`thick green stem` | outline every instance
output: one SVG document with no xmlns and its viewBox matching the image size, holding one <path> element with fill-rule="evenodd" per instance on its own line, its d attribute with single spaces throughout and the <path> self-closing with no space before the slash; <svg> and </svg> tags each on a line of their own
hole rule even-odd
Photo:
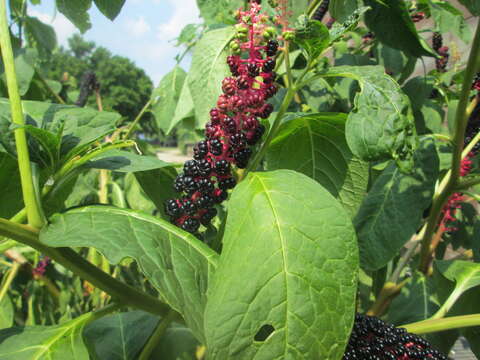
<svg viewBox="0 0 480 360">
<path fill-rule="evenodd" d="M 83 279 L 109 294 L 117 301 L 123 304 L 137 308 L 157 315 L 164 316 L 170 311 L 170 307 L 155 298 L 117 280 L 91 264 L 70 248 L 53 248 L 46 246 L 39 242 L 38 233 L 33 229 L 0 218 L 0 235 L 8 237 L 27 245 L 48 256 Z"/>
<path fill-rule="evenodd" d="M 465 132 L 468 120 L 468 110 L 467 112 L 472 81 L 479 67 L 480 53 L 480 26 L 477 24 L 475 36 L 470 53 L 467 65 L 455 119 L 455 129 L 453 139 L 454 147 L 452 156 L 451 175 L 446 177 L 446 183 L 434 197 L 426 228 L 425 235 L 422 240 L 420 268 L 422 272 L 427 273 L 429 267 L 431 255 L 431 242 L 437 226 L 440 220 L 443 207 L 447 201 L 449 197 L 454 191 L 460 176 L 460 170 L 463 152 Z"/>
<path fill-rule="evenodd" d="M 172 311 L 167 314 L 167 316 L 160 320 L 158 325 L 154 332 L 148 340 L 139 357 L 138 360 L 146 360 L 150 359 L 151 354 L 164 334 L 166 330 L 170 324 L 176 317 L 176 313 Z"/>
<path fill-rule="evenodd" d="M 480 184 L 480 177 L 474 177 L 476 178 L 469 179 L 459 182 L 455 190 L 457 191 L 466 190 L 476 185 Z"/>
<path fill-rule="evenodd" d="M 424 334 L 443 331 L 454 329 L 477 326 L 480 326 L 480 314 L 472 314 L 474 315 L 469 315 L 450 317 L 439 319 L 430 320 L 426 320 L 418 322 L 400 326 L 398 327 L 405 328 L 409 332 L 419 334 Z"/>
<path fill-rule="evenodd" d="M 6 75 L 8 92 L 10 101 L 12 117 L 12 122 L 19 126 L 14 131 L 16 145 L 23 197 L 27 212 L 29 224 L 36 228 L 40 228 L 45 224 L 45 219 L 37 193 L 35 189 L 27 142 L 26 133 L 23 127 L 25 125 L 20 95 L 19 92 L 15 69 L 13 51 L 11 43 L 6 7 L 6 0 L 0 0 L 0 46 Z"/>
</svg>

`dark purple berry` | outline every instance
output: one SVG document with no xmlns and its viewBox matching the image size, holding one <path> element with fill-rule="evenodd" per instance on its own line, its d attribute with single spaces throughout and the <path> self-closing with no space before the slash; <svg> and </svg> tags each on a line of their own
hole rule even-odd
<svg viewBox="0 0 480 360">
<path fill-rule="evenodd" d="M 181 226 L 183 230 L 184 230 L 191 233 L 195 233 L 198 229 L 200 225 L 199 221 L 197 219 L 188 217 Z"/>
<path fill-rule="evenodd" d="M 183 183 L 184 178 L 183 174 L 181 174 L 176 177 L 176 178 L 173 185 L 174 189 L 176 192 L 180 192 L 184 191 L 184 181 Z"/>
<path fill-rule="evenodd" d="M 219 204 L 224 201 L 228 198 L 228 194 L 225 190 L 217 189 L 216 189 L 213 195 L 214 202 L 218 204 Z"/>
<path fill-rule="evenodd" d="M 196 160 L 189 160 L 184 163 L 184 167 L 183 170 L 185 174 L 186 175 L 190 176 L 195 177 L 199 175 L 198 171 L 197 164 Z"/>
<path fill-rule="evenodd" d="M 246 144 L 246 140 L 247 140 L 244 134 L 240 132 L 230 136 L 229 140 L 229 144 L 234 148 L 241 148 L 245 146 Z"/>
<path fill-rule="evenodd" d="M 211 173 L 212 169 L 210 164 L 207 160 L 203 159 L 198 161 L 197 162 L 197 170 L 200 176 L 206 177 L 207 176 Z"/>
<path fill-rule="evenodd" d="M 262 70 L 263 72 L 268 73 L 272 71 L 275 67 L 276 66 L 276 62 L 275 59 L 268 59 L 264 64 Z"/>
<path fill-rule="evenodd" d="M 218 139 L 211 139 L 209 142 L 209 149 L 212 154 L 216 156 L 218 156 L 222 154 L 223 150 L 223 146 L 222 142 Z"/>
<path fill-rule="evenodd" d="M 214 189 L 214 185 L 210 180 L 206 178 L 202 178 L 197 181 L 198 190 L 203 193 L 211 193 Z"/>
<path fill-rule="evenodd" d="M 235 120 L 230 117 L 226 117 L 223 122 L 224 127 L 227 133 L 233 134 L 234 133 L 237 131 L 237 128 Z"/>
<path fill-rule="evenodd" d="M 226 175 L 230 173 L 230 164 L 225 160 L 220 160 L 215 163 L 215 172 L 220 175 Z"/>
<path fill-rule="evenodd" d="M 273 105 L 271 104 L 266 104 L 255 114 L 258 116 L 264 119 L 268 118 L 271 114 L 273 111 Z"/>
<path fill-rule="evenodd" d="M 175 199 L 169 199 L 165 204 L 165 211 L 169 216 L 176 217 L 183 215 L 183 209 Z"/>
<path fill-rule="evenodd" d="M 250 131 L 247 135 L 247 141 L 248 145 L 254 145 L 260 140 L 263 135 L 265 131 L 265 127 L 264 126 L 260 124 L 254 130 Z"/>
<path fill-rule="evenodd" d="M 312 17 L 313 20 L 316 20 L 321 22 L 323 19 L 328 10 L 330 0 L 323 0 L 319 7 L 317 9 Z"/>
<path fill-rule="evenodd" d="M 249 81 L 247 76 L 246 75 L 242 75 L 237 78 L 237 84 L 238 88 L 244 90 L 249 88 Z"/>
<path fill-rule="evenodd" d="M 203 213 L 200 219 L 201 224 L 205 226 L 209 225 L 209 224 L 213 218 L 217 215 L 217 210 L 214 208 L 208 208 L 204 214 Z"/>
<path fill-rule="evenodd" d="M 196 204 L 197 208 L 202 209 L 206 208 L 212 205 L 213 204 L 213 200 L 211 196 L 207 194 L 205 194 L 201 196 L 196 200 Z"/>
<path fill-rule="evenodd" d="M 208 152 L 208 145 L 206 141 L 199 141 L 194 148 L 194 159 L 199 160 L 204 159 Z"/>
<path fill-rule="evenodd" d="M 189 176 L 185 176 L 183 177 L 183 181 L 184 191 L 186 191 L 188 193 L 192 193 L 196 191 L 198 189 L 197 184 L 193 177 Z"/>
<path fill-rule="evenodd" d="M 236 181 L 233 177 L 229 177 L 229 178 L 220 179 L 218 185 L 220 189 L 225 190 L 234 188 L 236 185 Z"/>
<path fill-rule="evenodd" d="M 278 42 L 275 40 L 269 40 L 267 44 L 266 52 L 267 56 L 275 56 L 277 52 L 278 48 Z"/>
<path fill-rule="evenodd" d="M 182 203 L 182 207 L 184 211 L 187 215 L 193 215 L 196 213 L 197 209 L 195 205 L 192 201 L 185 198 Z"/>
<path fill-rule="evenodd" d="M 443 45 L 443 39 L 442 35 L 438 32 L 434 32 L 432 38 L 432 48 L 437 52 Z"/>
<path fill-rule="evenodd" d="M 246 167 L 248 163 L 248 161 L 252 153 L 252 151 L 250 149 L 246 148 L 238 151 L 234 154 L 234 158 L 236 162 L 237 167 L 241 169 Z"/>
<path fill-rule="evenodd" d="M 251 77 L 255 77 L 259 75 L 260 71 L 256 63 L 250 63 L 247 65 L 248 75 Z"/>
</svg>

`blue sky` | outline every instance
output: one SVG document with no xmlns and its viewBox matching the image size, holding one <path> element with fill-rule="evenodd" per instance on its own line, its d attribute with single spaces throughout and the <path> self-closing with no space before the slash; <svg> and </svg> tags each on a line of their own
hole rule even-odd
<svg viewBox="0 0 480 360">
<path fill-rule="evenodd" d="M 184 26 L 190 23 L 200 23 L 199 13 L 195 0 L 127 0 L 119 16 L 112 22 L 101 14 L 93 5 L 90 11 L 92 26 L 84 35 L 85 39 L 94 41 L 97 45 L 106 47 L 114 54 L 125 56 L 129 58 L 146 71 L 156 85 L 163 75 L 172 69 L 175 63 L 174 56 L 182 50 L 174 46 L 175 40 Z M 54 27 L 60 44 L 66 45 L 68 37 L 77 32 L 76 28 L 60 13 L 56 11 L 52 1 L 43 1 L 41 5 L 29 7 L 29 14 L 38 18 Z M 189 65 L 189 60 L 187 57 L 181 65 L 186 69 Z"/>
</svg>

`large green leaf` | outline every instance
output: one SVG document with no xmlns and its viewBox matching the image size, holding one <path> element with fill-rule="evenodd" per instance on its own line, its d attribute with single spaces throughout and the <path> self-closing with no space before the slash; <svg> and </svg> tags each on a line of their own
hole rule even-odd
<svg viewBox="0 0 480 360">
<path fill-rule="evenodd" d="M 432 316 L 439 308 L 439 303 L 435 296 L 435 286 L 433 283 L 432 279 L 419 272 L 415 272 L 412 277 L 406 285 L 402 287 L 400 294 L 392 301 L 387 317 L 388 321 L 389 322 L 398 326 L 419 321 L 424 320 Z"/>
<path fill-rule="evenodd" d="M 434 0 L 429 0 L 428 3 L 429 4 L 431 13 L 441 33 L 451 32 L 460 38 L 464 42 L 468 44 L 472 38 L 472 32 L 469 25 L 465 20 L 462 12 L 447 2 Z"/>
<path fill-rule="evenodd" d="M 125 198 L 130 208 L 135 210 L 139 210 L 145 213 L 153 214 L 156 206 L 149 198 L 142 189 L 133 173 L 128 173 L 125 178 L 124 183 Z"/>
<path fill-rule="evenodd" d="M 410 169 L 413 152 L 415 151 L 417 139 L 415 134 L 414 121 L 408 97 L 402 92 L 398 84 L 390 77 L 385 74 L 383 68 L 379 66 L 363 66 L 359 67 L 347 66 L 331 67 L 323 76 L 330 77 L 345 77 L 354 79 L 359 82 L 361 91 L 355 95 L 355 109 L 349 114 L 346 126 L 346 137 L 350 148 L 355 155 L 364 160 L 384 160 L 388 158 L 395 159 L 404 169 Z"/>
<path fill-rule="evenodd" d="M 177 197 L 178 193 L 174 191 L 172 184 L 177 175 L 177 171 L 172 167 L 164 167 L 162 168 L 146 171 L 135 172 L 135 177 L 145 193 L 154 204 L 164 219 L 167 219 L 168 217 L 164 209 L 164 204 L 166 200 Z"/>
<path fill-rule="evenodd" d="M 393 48 L 401 50 L 414 57 L 429 56 L 436 56 L 434 52 L 430 49 L 426 43 L 418 34 L 410 15 L 405 2 L 397 0 L 384 0 L 380 1 L 374 0 L 364 0 L 364 4 L 373 8 L 365 14 L 365 19 L 366 25 L 373 31 L 378 39 L 383 43 Z"/>
<path fill-rule="evenodd" d="M 221 81 L 228 75 L 229 71 L 226 61 L 227 53 L 226 48 L 235 31 L 230 27 L 218 29 L 207 32 L 196 45 L 192 60 L 191 70 L 190 71 L 191 75 L 187 79 L 193 101 L 195 113 L 198 122 L 197 127 L 202 128 L 209 119 L 209 113 L 210 109 L 216 106 L 218 96 L 222 93 L 221 88 Z"/>
<path fill-rule="evenodd" d="M 199 339 L 203 340 L 203 316 L 209 279 L 216 266 L 218 255 L 206 245 L 191 235 L 166 221 L 135 211 L 102 206 L 98 207 L 87 207 L 56 215 L 50 219 L 50 224 L 40 232 L 40 241 L 50 246 L 94 247 L 104 254 L 111 264 L 116 264 L 127 256 L 135 259 L 151 283 L 159 290 L 161 299 L 183 315 L 188 325 Z"/>
<path fill-rule="evenodd" d="M 57 39 L 55 31 L 52 26 L 46 24 L 39 20 L 38 18 L 34 17 L 26 16 L 24 22 L 25 20 L 25 26 L 26 36 L 29 44 L 35 46 L 39 53 L 45 57 L 50 55 L 57 45 Z"/>
<path fill-rule="evenodd" d="M 157 346 L 153 351 L 150 357 L 151 360 L 159 359 L 166 360 L 199 360 L 196 354 L 197 350 L 200 345 L 193 335 L 190 329 L 189 329 L 183 325 L 173 323 L 166 331 L 159 342 Z"/>
<path fill-rule="evenodd" d="M 80 108 L 75 106 L 61 105 L 43 102 L 31 101 L 23 101 L 22 103 L 27 124 L 46 130 L 54 134 L 62 133 L 62 143 L 61 154 L 69 157 L 76 153 L 93 142 L 103 137 L 114 130 L 120 117 L 118 113 L 101 112 L 88 108 Z M 10 125 L 11 113 L 10 104 L 8 99 L 0 99 L 0 142 L 9 144 L 12 140 L 13 136 L 12 132 L 7 131 Z"/>
<path fill-rule="evenodd" d="M 63 14 L 83 33 L 92 27 L 91 26 L 90 17 L 88 13 L 92 3 L 92 0 L 56 0 L 56 6 L 59 12 Z M 115 0 L 108 0 L 113 1 Z"/>
<path fill-rule="evenodd" d="M 318 183 L 304 175 L 288 170 L 279 170 L 274 172 L 252 173 L 234 189 L 228 205 L 228 214 L 220 262 L 208 292 L 208 300 L 205 315 L 205 329 L 210 359 L 245 359 L 251 360 L 270 359 L 341 359 L 350 333 L 354 315 L 358 264 L 358 256 L 354 230 L 349 216 L 339 203 Z"/>
<path fill-rule="evenodd" d="M 182 87 L 172 120 L 168 129 L 167 128 L 167 133 L 170 133 L 181 121 L 194 116 L 194 104 L 189 85 L 188 86 L 190 73 L 187 75 Z"/>
<path fill-rule="evenodd" d="M 295 41 L 308 55 L 311 61 L 315 60 L 328 46 L 330 41 L 330 36 L 328 28 L 322 23 L 316 20 L 309 20 L 307 16 L 301 16 L 298 21 L 295 30 Z"/>
<path fill-rule="evenodd" d="M 361 0 L 331 0 L 329 4 L 329 11 L 332 16 L 336 20 L 341 23 L 345 22 L 349 16 L 359 8 L 361 4 Z"/>
<path fill-rule="evenodd" d="M 156 100 L 152 108 L 152 113 L 154 114 L 156 121 L 158 127 L 168 134 L 168 130 L 172 128 L 172 124 L 182 88 L 186 77 L 186 73 L 180 66 L 176 65 L 173 70 L 168 73 L 163 77 L 158 86 L 153 93 L 152 97 Z"/>
<path fill-rule="evenodd" d="M 113 150 L 108 150 L 102 153 L 85 164 L 85 167 L 89 168 L 104 169 L 120 172 L 129 172 L 144 171 L 166 167 L 170 166 L 172 165 L 152 156 L 143 156 L 131 152 L 112 149 Z"/>
<path fill-rule="evenodd" d="M 78 360 L 89 360 L 89 355 L 83 340 L 82 333 L 84 326 L 93 319 L 94 315 L 89 313 L 60 325 L 48 326 L 14 327 L 0 330 L 0 359 L 5 360 L 34 360 L 63 360 L 67 359 Z"/>
<path fill-rule="evenodd" d="M 422 219 L 423 212 L 431 203 L 435 185 L 439 172 L 439 161 L 434 142 L 426 139 L 414 156 L 414 168 L 412 172 L 407 174 L 401 172 L 399 168 L 392 163 L 382 172 L 373 185 L 363 202 L 354 221 L 359 241 L 362 266 L 369 270 L 377 270 L 383 267 L 391 260 L 418 229 Z"/>
<path fill-rule="evenodd" d="M 341 21 L 336 21 L 333 25 L 330 30 L 330 39 L 332 43 L 338 40 L 345 34 L 350 31 L 355 29 L 363 14 L 371 8 L 363 6 L 358 8 L 357 9 L 355 4 L 356 9 L 352 12 L 349 11 Z M 358 1 L 354 0 L 352 1 Z"/>
<path fill-rule="evenodd" d="M 34 68 L 37 60 L 38 53 L 36 49 L 30 48 L 22 48 L 14 50 L 14 61 L 15 71 L 17 79 L 18 85 L 18 89 L 21 96 L 25 95 L 30 87 L 30 84 L 33 78 L 35 72 Z M 6 77 L 3 62 L 0 62 L 0 76 L 6 87 Z"/>
<path fill-rule="evenodd" d="M 23 202 L 19 171 L 16 159 L 4 152 L 0 152 L 0 190 L 1 188 L 0 197 L 0 217 L 5 218 L 10 218 L 23 208 Z"/>
<path fill-rule="evenodd" d="M 159 318 L 150 314 L 140 311 L 132 311 L 106 316 L 91 323 L 86 326 L 84 332 L 85 341 L 90 349 L 90 353 L 94 360 L 133 360 L 137 358 L 139 353 L 157 326 Z"/>
<path fill-rule="evenodd" d="M 0 299 L 0 329 L 8 328 L 11 327 L 14 323 L 14 317 L 15 315 L 13 306 L 12 302 L 10 298 L 7 294 L 4 294 L 3 298 Z"/>
<path fill-rule="evenodd" d="M 100 11 L 108 18 L 113 21 L 118 15 L 120 12 L 126 0 L 94 0 L 95 4 Z"/>
<path fill-rule="evenodd" d="M 476 16 L 480 16 L 480 1 L 478 0 L 459 0 L 459 2 L 467 8 L 472 14 Z"/>
<path fill-rule="evenodd" d="M 273 141 L 267 152 L 267 169 L 291 169 L 302 173 L 316 180 L 338 199 L 353 218 L 365 195 L 368 183 L 369 169 L 367 164 L 352 155 L 345 138 L 345 125 L 346 115 L 338 113 L 319 113 L 305 115 L 286 122 L 280 128 L 277 136 Z"/>
</svg>

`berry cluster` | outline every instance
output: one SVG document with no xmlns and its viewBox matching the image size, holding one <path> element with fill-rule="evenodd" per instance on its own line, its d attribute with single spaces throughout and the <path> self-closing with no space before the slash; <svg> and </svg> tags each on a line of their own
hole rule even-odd
<svg viewBox="0 0 480 360">
<path fill-rule="evenodd" d="M 227 191 L 236 186 L 236 180 L 232 174 L 232 164 L 241 169 L 246 168 L 252 153 L 251 147 L 260 140 L 265 130 L 259 119 L 267 119 L 273 111 L 273 106 L 265 101 L 276 94 L 278 89 L 275 83 L 276 75 L 274 71 L 276 64 L 275 56 L 278 49 L 278 42 L 274 39 L 275 29 L 265 26 L 268 16 L 261 14 L 260 1 L 251 1 L 248 10 L 238 12 L 237 36 L 230 46 L 234 53 L 226 59 L 232 75 L 222 81 L 222 94 L 218 97 L 217 106 L 210 111 L 210 120 L 205 127 L 205 140 L 198 142 L 194 148 L 194 159 L 184 163 L 183 173 L 178 176 L 174 183 L 174 189 L 183 195 L 181 198 L 168 200 L 165 205 L 166 213 L 170 216 L 173 223 L 185 230 L 194 233 L 199 229 L 200 224 L 207 226 L 217 213 L 214 205 L 223 202 L 227 197 Z"/>
<path fill-rule="evenodd" d="M 329 6 L 330 0 L 323 0 L 319 7 L 317 9 L 312 17 L 312 19 L 316 20 L 321 22 L 326 14 L 328 10 Z"/>
<path fill-rule="evenodd" d="M 388 324 L 377 318 L 359 314 L 357 314 L 352 332 L 344 355 L 342 360 L 370 360 L 374 359 L 381 360 L 425 360 L 429 359 L 440 360 L 447 360 L 447 357 L 432 348 L 428 342 L 419 336 L 409 333 L 404 328 L 397 328 L 390 324 Z"/>
<path fill-rule="evenodd" d="M 440 57 L 441 58 L 437 58 L 435 62 L 437 71 L 445 73 L 449 58 L 449 49 L 447 46 L 443 46 L 443 38 L 441 34 L 437 32 L 436 31 L 433 35 L 432 40 L 432 46 L 433 50 L 435 50 Z"/>
<path fill-rule="evenodd" d="M 411 14 L 411 18 L 414 23 L 416 23 L 422 21 L 424 18 L 425 20 L 426 14 L 423 12 L 415 12 Z"/>
<path fill-rule="evenodd" d="M 39 261 L 36 267 L 32 269 L 32 273 L 34 277 L 39 277 L 44 275 L 48 266 L 50 263 L 50 258 L 47 256 L 46 256 L 41 260 Z"/>
</svg>

